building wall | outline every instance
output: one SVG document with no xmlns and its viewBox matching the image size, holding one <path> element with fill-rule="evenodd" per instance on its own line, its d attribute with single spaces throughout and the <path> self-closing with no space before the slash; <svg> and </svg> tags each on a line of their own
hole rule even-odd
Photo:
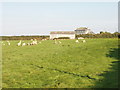
<svg viewBox="0 0 120 90">
<path fill-rule="evenodd" d="M 50 39 L 52 39 L 62 37 L 69 37 L 71 39 L 75 39 L 75 34 L 50 34 Z"/>
</svg>

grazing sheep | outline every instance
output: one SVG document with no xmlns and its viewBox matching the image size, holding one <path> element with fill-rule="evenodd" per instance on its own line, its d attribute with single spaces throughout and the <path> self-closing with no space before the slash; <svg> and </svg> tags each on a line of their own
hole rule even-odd
<svg viewBox="0 0 120 90">
<path fill-rule="evenodd" d="M 16 45 L 19 46 L 21 45 L 21 39 L 20 42 Z"/>
<path fill-rule="evenodd" d="M 58 42 L 56 40 L 56 38 L 54 44 L 58 44 Z"/>
<path fill-rule="evenodd" d="M 33 41 L 33 45 L 37 45 L 37 41 Z"/>
<path fill-rule="evenodd" d="M 26 44 L 27 43 L 23 43 L 22 46 L 25 46 Z"/>
<path fill-rule="evenodd" d="M 87 41 L 83 40 L 81 41 L 84 43 Z"/>
<path fill-rule="evenodd" d="M 79 43 L 79 41 L 77 40 L 74 42 Z"/>
<path fill-rule="evenodd" d="M 7 41 L 8 45 L 10 45 L 10 43 L 11 42 Z"/>
<path fill-rule="evenodd" d="M 30 40 L 33 41 L 33 39 Z"/>
<path fill-rule="evenodd" d="M 41 40 L 44 41 L 44 39 Z"/>
<path fill-rule="evenodd" d="M 8 42 L 9 47 L 10 46 L 10 42 Z"/>
<path fill-rule="evenodd" d="M 5 45 L 4 42 L 1 42 L 2 45 Z"/>
<path fill-rule="evenodd" d="M 37 41 L 36 38 L 33 42 L 32 40 L 32 44 L 31 42 L 30 45 L 37 45 Z"/>
<path fill-rule="evenodd" d="M 57 44 L 56 40 L 54 43 L 55 44 Z"/>
<path fill-rule="evenodd" d="M 60 44 L 61 44 L 60 40 L 59 43 Z"/>
<path fill-rule="evenodd" d="M 54 44 L 61 44 L 62 42 L 61 41 L 57 41 L 56 38 Z"/>
<path fill-rule="evenodd" d="M 37 45 L 37 41 L 36 38 L 34 42 L 35 44 L 36 45 Z"/>
</svg>

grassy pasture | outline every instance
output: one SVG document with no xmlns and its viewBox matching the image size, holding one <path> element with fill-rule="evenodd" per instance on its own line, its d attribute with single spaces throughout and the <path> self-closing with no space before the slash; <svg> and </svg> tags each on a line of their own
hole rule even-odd
<svg viewBox="0 0 120 90">
<path fill-rule="evenodd" d="M 110 87 L 113 88 L 118 87 L 118 81 L 117 83 L 118 77 L 118 66 L 117 66 L 119 58 L 118 51 L 119 50 L 118 45 L 118 39 L 86 39 L 86 43 L 82 43 L 80 39 L 80 43 L 75 43 L 75 40 L 59 40 L 63 43 L 59 44 L 52 44 L 55 42 L 52 40 L 42 41 L 42 43 L 37 45 L 31 46 L 26 46 L 20 47 L 16 46 L 19 41 L 10 41 L 12 45 L 8 46 L 9 45 L 2 46 L 2 66 L 3 72 L 2 83 L 4 88 L 106 88 Z M 23 41 L 26 42 L 30 42 L 28 41 Z M 6 43 L 5 40 L 4 43 Z"/>
</svg>

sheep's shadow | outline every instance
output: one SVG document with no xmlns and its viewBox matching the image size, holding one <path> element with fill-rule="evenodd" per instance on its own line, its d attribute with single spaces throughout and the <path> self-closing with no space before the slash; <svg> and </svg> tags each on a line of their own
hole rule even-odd
<svg viewBox="0 0 120 90">
<path fill-rule="evenodd" d="M 104 79 L 100 81 L 98 81 L 96 82 L 94 88 L 119 88 L 120 84 L 119 82 L 119 78 L 117 77 L 120 77 L 119 75 L 120 67 L 120 53 L 119 55 L 120 50 L 120 46 L 117 48 L 111 48 L 111 51 L 110 49 L 109 54 L 106 54 L 106 57 L 114 58 L 117 60 L 112 62 L 111 61 L 110 67 L 111 65 L 110 71 L 107 71 L 104 73 L 100 75 L 104 77 Z"/>
</svg>

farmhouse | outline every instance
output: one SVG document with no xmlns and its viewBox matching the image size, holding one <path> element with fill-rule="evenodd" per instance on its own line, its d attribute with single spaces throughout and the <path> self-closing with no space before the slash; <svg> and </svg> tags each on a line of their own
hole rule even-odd
<svg viewBox="0 0 120 90">
<path fill-rule="evenodd" d="M 50 39 L 52 39 L 62 37 L 69 37 L 71 39 L 75 39 L 75 32 L 73 31 L 52 31 L 54 32 L 50 32 Z"/>
<path fill-rule="evenodd" d="M 82 34 L 93 34 L 93 32 L 89 29 L 85 27 L 79 27 L 81 28 L 77 28 L 75 31 L 76 36 L 77 35 Z"/>
</svg>

